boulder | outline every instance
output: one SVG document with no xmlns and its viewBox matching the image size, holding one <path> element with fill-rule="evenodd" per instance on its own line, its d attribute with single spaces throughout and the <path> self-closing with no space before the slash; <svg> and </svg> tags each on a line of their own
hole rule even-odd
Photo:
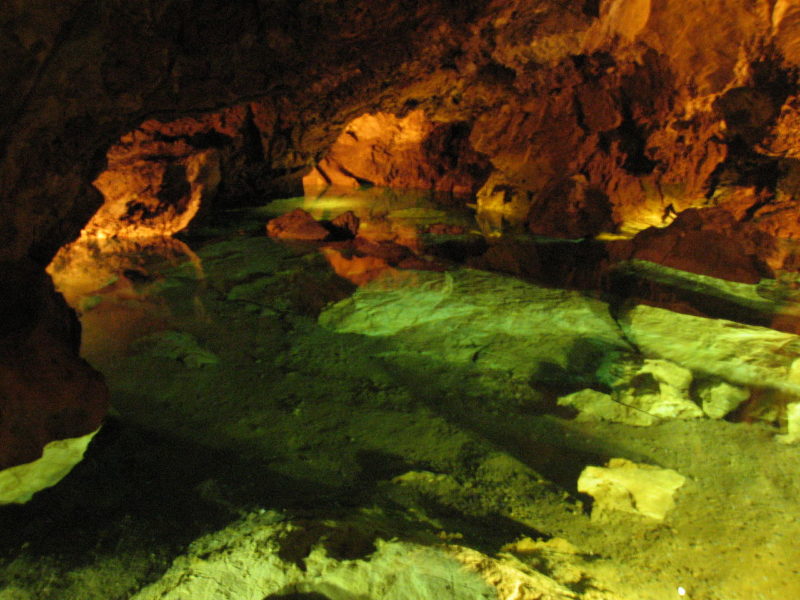
<svg viewBox="0 0 800 600">
<path fill-rule="evenodd" d="M 312 217 L 310 213 L 300 208 L 297 208 L 292 211 L 269 221 L 266 227 L 267 234 L 271 237 L 280 239 L 310 241 L 323 241 L 329 238 L 331 232 Z"/>
<path fill-rule="evenodd" d="M 709 418 L 720 419 L 734 411 L 742 404 L 750 398 L 750 390 L 745 387 L 736 386 L 718 379 L 699 381 L 695 387 L 694 392 L 702 404 L 702 410 Z"/>
<path fill-rule="evenodd" d="M 481 369 L 500 371 L 530 381 L 572 385 L 589 384 L 595 382 L 595 372 L 604 354 L 614 351 L 630 350 L 605 304 L 573 291 L 545 288 L 500 275 L 464 269 L 444 272 L 407 272 L 403 275 L 381 277 L 362 287 L 351 297 L 329 308 L 320 315 L 320 324 L 333 330 L 390 338 L 399 353 L 452 364 L 471 365 Z"/>
<path fill-rule="evenodd" d="M 638 464 L 623 458 L 613 458 L 603 467 L 587 466 L 578 479 L 578 491 L 592 496 L 595 501 L 592 513 L 592 519 L 604 517 L 610 510 L 631 513 L 661 521 L 675 506 L 674 495 L 685 482 L 685 478 L 676 471 L 645 464 Z"/>
<path fill-rule="evenodd" d="M 756 283 L 764 277 L 771 276 L 772 272 L 760 256 L 767 256 L 773 248 L 763 238 L 771 240 L 770 236 L 756 232 L 751 233 L 742 229 L 731 214 L 724 210 L 702 211 L 695 209 L 686 209 L 666 228 L 649 228 L 641 232 L 627 245 L 617 245 L 613 246 L 620 259 L 639 259 L 690 272 L 732 281 L 747 283 Z"/>
<path fill-rule="evenodd" d="M 330 186 L 353 189 L 372 185 L 399 188 L 435 190 L 463 195 L 473 194 L 480 188 L 488 173 L 488 159 L 471 149 L 469 141 L 470 127 L 464 122 L 434 123 L 428 118 L 423 110 L 417 109 L 402 117 L 384 112 L 366 113 L 350 121 L 324 156 L 303 180 L 304 187 L 309 193 L 315 189 Z"/>
<path fill-rule="evenodd" d="M 559 398 L 558 405 L 577 408 L 580 420 L 603 420 L 641 426 L 652 425 L 666 419 L 691 419 L 703 417 L 703 411 L 690 399 L 690 388 L 692 381 L 692 372 L 666 360 L 642 359 L 631 354 L 611 352 L 603 360 L 597 372 L 599 382 L 611 388 L 611 395 L 587 389 Z"/>
</svg>

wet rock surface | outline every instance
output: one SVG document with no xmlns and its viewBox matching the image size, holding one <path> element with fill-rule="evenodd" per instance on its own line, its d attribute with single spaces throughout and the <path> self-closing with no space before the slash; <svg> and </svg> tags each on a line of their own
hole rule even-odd
<svg viewBox="0 0 800 600">
<path fill-rule="evenodd" d="M 489 573 L 492 582 L 514 581 L 538 594 L 633 599 L 673 595 L 677 585 L 744 600 L 765 588 L 794 593 L 789 561 L 781 567 L 773 556 L 794 557 L 793 484 L 785 469 L 797 459 L 794 447 L 776 442 L 775 414 L 756 417 L 755 404 L 774 405 L 779 398 L 753 397 L 748 405 L 750 424 L 703 418 L 688 420 L 661 419 L 649 427 L 577 419 L 554 403 L 561 390 L 551 381 L 569 381 L 573 392 L 588 385 L 641 397 L 688 392 L 698 411 L 706 390 L 721 389 L 722 376 L 711 376 L 694 364 L 667 368 L 665 358 L 636 354 L 607 304 L 585 292 L 553 290 L 501 275 L 462 269 L 443 273 L 407 271 L 357 290 L 336 276 L 314 245 L 280 244 L 264 235 L 262 219 L 253 238 L 237 233 L 225 240 L 206 233 L 191 251 L 168 244 L 160 261 L 155 250 L 112 259 L 119 280 L 110 286 L 108 264 L 98 271 L 98 288 L 82 283 L 83 294 L 97 299 L 80 305 L 86 334 L 84 353 L 108 375 L 117 413 L 72 474 L 58 488 L 37 494 L 29 504 L 0 512 L 7 534 L 0 556 L 2 584 L 17 595 L 50 600 L 122 597 L 182 590 L 181 585 L 211 585 L 245 592 L 333 594 L 333 580 L 314 576 L 316 565 L 361 573 L 381 589 L 382 548 L 437 558 L 446 546 L 462 548 L 476 574 Z M 588 497 L 578 495 L 577 482 L 584 467 L 602 465 L 614 457 L 673 470 L 688 478 L 662 522 L 610 509 L 600 521 L 589 519 Z M 234 557 L 273 566 L 300 587 L 275 590 L 249 578 Z M 372 317 L 365 332 L 338 332 L 319 325 L 319 314 L 357 320 L 356 302 Z M 759 587 L 737 575 L 754 560 L 767 578 Z M 531 367 L 545 350 L 565 359 L 561 366 Z M 683 329 L 683 316 L 666 311 L 662 321 Z M 606 361 L 622 368 L 615 379 L 603 375 Z M 396 214 L 434 215 L 431 210 L 401 208 Z M 697 327 L 716 331 L 711 319 L 697 319 Z M 376 230 L 364 218 L 358 231 Z M 186 577 L 199 570 L 211 579 Z M 79 515 L 94 514 L 90 527 Z M 600 331 L 607 343 L 595 345 Z M 754 548 L 768 549 L 755 559 Z"/>
</svg>

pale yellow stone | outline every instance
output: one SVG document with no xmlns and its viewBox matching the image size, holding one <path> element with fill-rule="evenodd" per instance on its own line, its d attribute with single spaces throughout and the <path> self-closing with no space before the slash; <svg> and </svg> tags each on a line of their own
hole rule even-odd
<svg viewBox="0 0 800 600">
<path fill-rule="evenodd" d="M 615 458 L 610 460 L 605 468 L 590 466 L 585 468 L 578 481 L 578 491 L 592 495 L 595 500 L 593 518 L 599 512 L 614 510 L 638 514 L 658 520 L 663 520 L 666 515 L 675 505 L 674 496 L 676 492 L 685 482 L 685 477 L 673 470 L 642 464 L 638 464 L 623 458 Z"/>
</svg>

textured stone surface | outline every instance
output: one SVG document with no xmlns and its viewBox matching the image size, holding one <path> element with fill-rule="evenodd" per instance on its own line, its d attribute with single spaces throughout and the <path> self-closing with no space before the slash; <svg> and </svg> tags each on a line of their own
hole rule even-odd
<svg viewBox="0 0 800 600">
<path fill-rule="evenodd" d="M 375 524 L 302 521 L 296 524 L 282 521 L 281 515 L 266 513 L 240 520 L 224 530 L 197 540 L 188 553 L 176 559 L 170 569 L 157 581 L 133 596 L 134 600 L 176 600 L 188 597 L 197 598 L 230 597 L 245 600 L 261 600 L 265 598 L 380 598 L 388 600 L 413 600 L 432 598 L 449 598 L 453 600 L 485 600 L 516 597 L 521 599 L 566 600 L 579 597 L 560 583 L 510 557 L 492 558 L 473 549 L 445 543 L 416 543 L 376 538 Z"/>
<path fill-rule="evenodd" d="M 746 325 L 720 319 L 710 319 L 676 313 L 663 309 L 640 305 L 622 315 L 620 323 L 627 336 L 645 356 L 666 359 L 701 374 L 712 375 L 734 384 L 753 387 L 769 386 L 795 397 L 800 396 L 800 337 L 766 328 Z"/>
<path fill-rule="evenodd" d="M 674 495 L 685 482 L 685 478 L 675 471 L 644 464 L 638 464 L 623 458 L 614 458 L 609 461 L 606 467 L 586 467 L 578 480 L 578 491 L 589 494 L 594 497 L 595 501 L 592 514 L 593 518 L 603 517 L 603 513 L 610 511 L 620 511 L 632 513 L 662 521 L 675 506 Z"/>
<path fill-rule="evenodd" d="M 0 8 L 0 96 L 7 100 L 0 109 L 0 260 L 16 262 L 29 258 L 43 268 L 62 245 L 74 239 L 102 202 L 92 183 L 105 168 L 108 149 L 141 126 L 148 147 L 169 146 L 165 158 L 137 156 L 126 172 L 111 153 L 111 173 L 132 173 L 131 188 L 114 192 L 130 213 L 163 212 L 147 202 L 160 194 L 177 200 L 213 192 L 236 199 L 294 189 L 355 117 L 381 112 L 403 117 L 419 109 L 432 124 L 426 153 L 440 155 L 411 178 L 384 171 L 379 174 L 391 183 L 416 181 L 453 190 L 463 183 L 436 169 L 443 165 L 470 173 L 468 189 L 486 173 L 474 173 L 463 158 L 472 151 L 486 157 L 502 195 L 519 201 L 515 210 L 534 231 L 567 236 L 591 235 L 609 227 L 631 231 L 666 224 L 687 208 L 724 204 L 746 229 L 768 235 L 751 248 L 726 245 L 730 224 L 709 234 L 686 231 L 679 245 L 680 265 L 698 268 L 685 258 L 706 239 L 718 265 L 731 264 L 736 280 L 751 281 L 762 272 L 741 260 L 769 253 L 772 268 L 782 266 L 767 242 L 771 235 L 797 236 L 797 70 L 800 54 L 794 33 L 800 16 L 794 4 L 785 0 L 654 2 L 643 0 L 573 3 L 556 1 L 494 0 L 489 2 L 284 0 L 226 4 L 211 0 L 151 0 L 135 3 L 4 2 Z M 139 206 L 131 194 L 148 199 Z"/>
<path fill-rule="evenodd" d="M 510 374 L 521 380 L 559 383 L 594 381 L 594 372 L 603 354 L 615 350 L 629 349 L 605 304 L 571 291 L 542 288 L 503 276 L 468 270 L 440 273 L 413 272 L 380 278 L 361 288 L 350 298 L 331 307 L 320 315 L 320 323 L 335 331 L 387 337 L 394 340 L 400 353 L 454 365 L 473 365 L 480 369 Z"/>
<path fill-rule="evenodd" d="M 330 232 L 323 225 L 319 223 L 305 210 L 298 208 L 290 212 L 269 221 L 266 227 L 267 234 L 271 237 L 282 239 L 312 241 L 322 241 L 326 239 L 330 236 Z"/>
<path fill-rule="evenodd" d="M 488 160 L 471 149 L 468 141 L 470 130 L 466 123 L 437 124 L 430 121 L 420 108 L 401 118 L 385 113 L 365 114 L 351 121 L 328 150 L 324 157 L 302 181 L 307 191 L 330 185 L 345 188 L 357 188 L 363 185 L 373 185 L 397 188 L 428 189 L 463 195 L 476 193 L 489 171 Z"/>
</svg>

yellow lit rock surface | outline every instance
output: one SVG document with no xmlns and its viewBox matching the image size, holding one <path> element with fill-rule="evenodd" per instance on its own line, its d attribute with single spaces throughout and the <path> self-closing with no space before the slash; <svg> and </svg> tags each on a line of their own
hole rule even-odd
<svg viewBox="0 0 800 600">
<path fill-rule="evenodd" d="M 212 198 L 220 181 L 219 158 L 213 150 L 190 155 L 176 162 L 160 163 L 138 159 L 127 161 L 111 153 L 109 169 L 103 172 L 94 184 L 104 195 L 105 203 L 83 230 L 86 235 L 104 237 L 141 237 L 171 235 L 184 229 L 197 213 L 204 201 Z"/>
<path fill-rule="evenodd" d="M 186 598 L 235 598 L 239 600 L 260 600 L 273 597 L 370 598 L 385 600 L 482 600 L 567 600 L 580 597 L 558 582 L 510 557 L 493 558 L 470 548 L 430 541 L 426 544 L 394 540 L 374 539 L 368 522 L 349 526 L 333 521 L 318 524 L 308 521 L 298 523 L 280 522 L 280 516 L 261 512 L 195 542 L 187 554 L 178 558 L 162 578 L 133 596 L 133 600 L 178 600 Z M 337 551 L 353 552 L 364 547 L 358 556 L 337 556 Z M 619 595 L 606 595 L 609 600 L 623 600 Z"/>
<path fill-rule="evenodd" d="M 663 520 L 668 512 L 675 507 L 674 494 L 685 482 L 685 478 L 674 470 L 635 463 L 626 459 L 614 458 L 609 461 L 606 467 L 586 467 L 578 480 L 578 491 L 591 495 L 595 500 L 592 517 L 607 511 L 620 511 L 638 514 L 657 520 Z"/>
<path fill-rule="evenodd" d="M 98 430 L 78 438 L 52 441 L 45 446 L 42 457 L 32 462 L 15 466 L 0 472 L 0 505 L 14 503 L 25 503 L 38 491 L 55 485 L 69 473 L 75 465 L 81 461 L 89 444 Z"/>
</svg>

